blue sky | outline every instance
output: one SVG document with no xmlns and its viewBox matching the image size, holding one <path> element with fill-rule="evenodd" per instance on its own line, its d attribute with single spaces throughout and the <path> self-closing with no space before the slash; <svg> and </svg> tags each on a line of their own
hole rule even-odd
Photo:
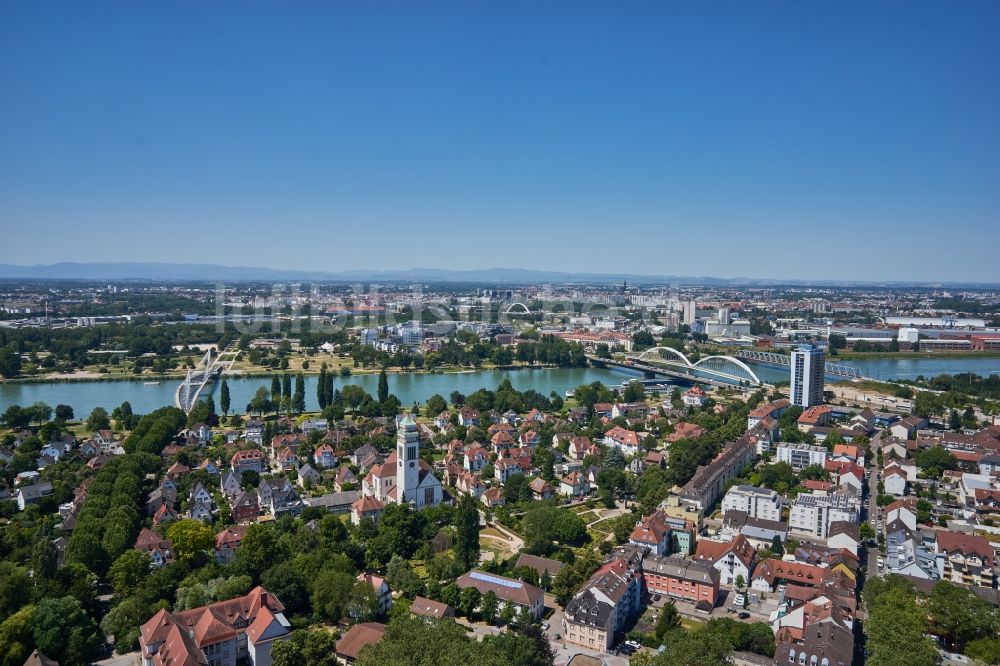
<svg viewBox="0 0 1000 666">
<path fill-rule="evenodd" d="M 994 2 L 490 2 L 2 2 L 0 19 L 0 262 L 107 261 L 190 261 L 317 270 L 512 266 L 554 270 L 778 278 L 1000 280 L 1000 3 Z"/>
</svg>

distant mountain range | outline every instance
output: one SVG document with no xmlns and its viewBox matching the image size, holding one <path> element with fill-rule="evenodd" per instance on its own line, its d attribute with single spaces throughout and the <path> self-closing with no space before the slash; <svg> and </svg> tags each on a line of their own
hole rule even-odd
<svg viewBox="0 0 1000 666">
<path fill-rule="evenodd" d="M 379 282 L 461 282 L 494 284 L 513 283 L 573 283 L 606 284 L 612 283 L 735 286 L 773 286 L 778 285 L 855 286 L 860 285 L 883 286 L 996 286 L 973 283 L 943 282 L 792 280 L 782 280 L 741 277 L 729 278 L 611 273 L 577 273 L 510 268 L 497 268 L 470 270 L 454 270 L 427 268 L 381 271 L 370 270 L 328 271 L 309 271 L 209 264 L 112 262 L 100 263 L 61 262 L 52 264 L 21 265 L 0 264 L 0 278 L 16 279 L 69 280 L 146 280 L 183 282 L 194 281 L 271 282 L 282 281 Z"/>
</svg>

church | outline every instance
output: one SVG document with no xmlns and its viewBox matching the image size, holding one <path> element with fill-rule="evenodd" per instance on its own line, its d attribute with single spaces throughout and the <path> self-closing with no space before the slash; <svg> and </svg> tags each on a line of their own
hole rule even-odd
<svg viewBox="0 0 1000 666">
<path fill-rule="evenodd" d="M 399 422 L 396 449 L 381 465 L 375 465 L 363 479 L 362 488 L 364 495 L 373 497 L 385 503 L 394 502 L 407 503 L 417 509 L 438 505 L 443 501 L 444 495 L 440 481 L 434 476 L 431 466 L 421 458 L 419 453 L 420 445 L 417 425 L 411 416 L 408 415 Z"/>
</svg>

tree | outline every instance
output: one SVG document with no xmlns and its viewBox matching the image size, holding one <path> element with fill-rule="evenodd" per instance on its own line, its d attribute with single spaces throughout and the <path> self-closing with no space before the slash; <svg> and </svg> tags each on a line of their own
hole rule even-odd
<svg viewBox="0 0 1000 666">
<path fill-rule="evenodd" d="M 931 665 L 937 663 L 937 650 L 931 639 L 926 636 L 928 611 L 918 606 L 914 588 L 906 579 L 899 576 L 891 575 L 884 577 L 874 577 L 867 580 L 865 586 L 864 599 L 868 609 L 868 619 L 865 623 L 865 629 L 868 637 L 867 646 L 870 656 L 867 663 L 877 666 Z"/>
<path fill-rule="evenodd" d="M 167 605 L 164 601 L 154 604 L 148 603 L 138 595 L 133 595 L 120 600 L 103 618 L 100 625 L 105 634 L 114 637 L 115 651 L 120 654 L 124 654 L 137 648 L 140 632 L 139 626 L 148 620 L 161 607 Z"/>
<path fill-rule="evenodd" d="M 962 422 L 961 417 L 959 413 L 956 409 L 951 409 L 949 413 L 949 422 L 948 427 L 952 430 L 960 430 L 962 427 Z"/>
<path fill-rule="evenodd" d="M 68 405 L 60 404 L 55 407 L 55 414 L 56 418 L 62 421 L 68 421 L 73 420 L 74 416 L 73 408 Z"/>
<path fill-rule="evenodd" d="M 492 624 L 495 620 L 497 616 L 499 599 L 493 590 L 488 590 L 482 597 L 480 605 L 480 611 L 484 620 L 488 623 Z"/>
<path fill-rule="evenodd" d="M 272 401 L 266 388 L 260 386 L 255 393 L 254 396 L 248 404 L 246 408 L 248 412 L 255 413 L 262 416 L 264 414 L 274 409 Z"/>
<path fill-rule="evenodd" d="M 555 540 L 569 544 L 580 544 L 586 536 L 586 523 L 579 515 L 564 509 L 560 509 L 556 511 L 552 524 L 552 536 Z"/>
<path fill-rule="evenodd" d="M 660 612 L 655 629 L 655 637 L 663 643 L 669 634 L 681 626 L 680 617 L 676 607 L 674 603 L 671 601 L 664 605 Z"/>
<path fill-rule="evenodd" d="M 279 375 L 272 375 L 271 382 L 270 398 L 272 407 L 272 410 L 276 411 L 280 408 L 282 393 L 281 379 Z"/>
<path fill-rule="evenodd" d="M 276 595 L 289 613 L 297 614 L 306 611 L 308 607 L 310 594 L 309 579 L 295 560 L 286 560 L 276 564 L 262 576 L 262 585 L 268 590 Z"/>
<path fill-rule="evenodd" d="M 11 405 L 5 410 L 2 421 L 10 428 L 23 428 L 30 424 L 32 415 L 30 411 L 23 408 L 19 405 Z"/>
<path fill-rule="evenodd" d="M 471 619 L 476 609 L 479 605 L 481 600 L 481 593 L 474 587 L 469 587 L 461 590 L 459 607 L 464 615 Z"/>
<path fill-rule="evenodd" d="M 73 597 L 45 598 L 37 604 L 31 620 L 32 636 L 39 651 L 67 666 L 83 666 L 90 663 L 91 659 L 96 656 L 102 639 L 94 622 L 84 611 L 79 601 Z"/>
<path fill-rule="evenodd" d="M 923 475 L 927 478 L 940 478 L 945 470 L 954 470 L 958 468 L 958 461 L 952 453 L 943 447 L 939 446 L 934 446 L 918 451 L 914 457 Z"/>
<path fill-rule="evenodd" d="M 392 556 L 386 568 L 386 580 L 392 589 L 400 592 L 404 595 L 411 598 L 420 595 L 423 590 L 423 584 L 419 576 L 413 571 L 408 560 L 404 559 L 397 554 Z"/>
<path fill-rule="evenodd" d="M 698 631 L 688 632 L 677 632 L 665 646 L 665 650 L 654 659 L 653 663 L 659 666 L 729 666 L 732 649 L 731 643 L 723 636 L 718 633 L 703 629 Z"/>
<path fill-rule="evenodd" d="M 199 520 L 191 519 L 182 519 L 170 525 L 166 534 L 173 544 L 174 550 L 181 560 L 190 563 L 196 560 L 213 547 L 214 541 L 214 534 L 210 526 Z"/>
<path fill-rule="evenodd" d="M 25 663 L 29 655 L 30 649 L 33 644 L 31 620 L 35 609 L 34 605 L 27 605 L 5 619 L 0 626 L 0 662 L 5 666 L 19 666 Z"/>
<path fill-rule="evenodd" d="M 630 381 L 627 385 L 623 394 L 623 400 L 627 402 L 638 402 L 645 399 L 645 392 L 642 383 L 638 381 Z"/>
<path fill-rule="evenodd" d="M 255 582 L 259 582 L 263 573 L 272 566 L 278 558 L 279 550 L 274 531 L 269 526 L 258 524 L 253 524 L 248 527 L 240 548 L 237 552 L 234 562 L 234 569 L 251 576 Z"/>
<path fill-rule="evenodd" d="M 321 365 L 320 372 L 317 384 L 317 399 L 321 411 L 325 409 L 329 404 L 330 400 L 330 396 L 327 392 L 327 363 L 323 362 Z"/>
<path fill-rule="evenodd" d="M 116 559 L 109 570 L 109 577 L 116 594 L 126 596 L 136 591 L 150 574 L 150 561 L 148 555 L 135 549 L 129 549 Z"/>
<path fill-rule="evenodd" d="M 477 504 L 469 495 L 463 495 L 459 502 L 455 517 L 456 534 L 454 547 L 456 560 L 461 564 L 462 568 L 467 570 L 475 565 L 479 559 L 480 549 L 479 526 L 480 519 Z"/>
<path fill-rule="evenodd" d="M 273 642 L 271 649 L 272 666 L 299 666 L 306 663 L 312 666 L 336 666 L 338 662 L 336 655 L 336 634 L 323 629 L 294 630 L 287 639 Z"/>
<path fill-rule="evenodd" d="M 499 619 L 501 623 L 508 626 L 512 624 L 515 618 L 516 612 L 516 607 L 510 603 L 505 603 L 499 613 Z"/>
<path fill-rule="evenodd" d="M 102 407 L 95 407 L 87 418 L 86 425 L 88 432 L 95 432 L 99 430 L 110 429 L 110 418 L 107 411 Z"/>
<path fill-rule="evenodd" d="M 785 552 L 784 545 L 779 535 L 775 535 L 772 539 L 770 549 L 775 556 L 779 558 L 783 557 Z"/>
<path fill-rule="evenodd" d="M 220 407 L 224 415 L 227 416 L 230 410 L 231 404 L 231 399 L 229 386 L 227 381 L 223 379 L 220 389 Z"/>
<path fill-rule="evenodd" d="M 443 397 L 438 394 L 433 394 L 427 401 L 425 407 L 425 415 L 431 418 L 436 417 L 447 409 L 447 403 Z"/>
<path fill-rule="evenodd" d="M 1000 664 L 1000 638 L 983 638 L 970 641 L 966 646 L 965 653 L 966 656 L 987 664 Z M 1 634 L 3 629 L 0 629 Z"/>
<path fill-rule="evenodd" d="M 345 386 L 341 392 L 343 401 L 355 412 L 367 396 L 369 397 L 362 387 L 354 384 Z"/>
<path fill-rule="evenodd" d="M 973 593 L 958 587 L 946 581 L 938 581 L 931 590 L 928 606 L 934 632 L 943 638 L 960 653 L 968 642 L 976 639 L 995 637 L 998 629 L 998 618 L 996 609 Z"/>
<path fill-rule="evenodd" d="M 356 581 L 349 594 L 347 605 L 347 613 L 350 618 L 355 621 L 365 621 L 371 619 L 377 615 L 379 611 L 379 599 L 374 587 L 368 582 L 364 580 Z"/>
<path fill-rule="evenodd" d="M 353 575 L 339 571 L 331 570 L 324 570 L 316 578 L 313 584 L 312 599 L 313 610 L 319 617 L 335 623 L 346 616 L 354 585 L 356 581 Z"/>
<path fill-rule="evenodd" d="M 295 381 L 295 387 L 291 402 L 293 411 L 299 414 L 305 411 L 306 407 L 305 402 L 305 390 L 304 377 L 302 373 L 297 373 Z"/>
<path fill-rule="evenodd" d="M 389 395 L 388 377 L 384 368 L 380 372 L 378 379 L 377 392 L 377 399 L 380 403 L 385 401 Z"/>
</svg>

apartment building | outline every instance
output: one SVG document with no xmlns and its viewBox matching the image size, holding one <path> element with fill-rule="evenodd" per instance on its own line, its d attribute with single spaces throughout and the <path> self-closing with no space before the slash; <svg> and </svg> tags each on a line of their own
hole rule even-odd
<svg viewBox="0 0 1000 666">
<path fill-rule="evenodd" d="M 781 511 L 783 503 L 781 496 L 773 490 L 747 485 L 732 486 L 724 497 L 721 506 L 723 515 L 731 511 L 741 511 L 754 518 L 777 521 L 781 520 Z"/>
</svg>

